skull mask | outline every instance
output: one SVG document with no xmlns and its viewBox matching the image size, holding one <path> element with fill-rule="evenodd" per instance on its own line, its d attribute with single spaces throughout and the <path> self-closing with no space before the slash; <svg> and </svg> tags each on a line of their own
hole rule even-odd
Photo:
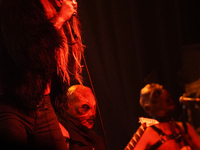
<svg viewBox="0 0 200 150">
<path fill-rule="evenodd" d="M 165 89 L 163 89 L 163 86 L 155 83 L 151 83 L 153 84 L 148 84 L 141 90 L 140 97 L 140 104 L 149 115 L 153 117 L 159 117 L 170 116 L 174 109 L 174 107 L 175 107 L 173 102 L 168 91 Z"/>
<path fill-rule="evenodd" d="M 94 124 L 94 120 L 96 116 L 96 101 L 94 96 L 90 88 L 82 85 L 73 85 L 75 86 L 71 86 L 68 90 L 67 97 L 68 97 L 67 108 L 67 113 L 69 117 L 70 121 L 71 120 L 78 126 L 85 129 L 90 129 L 92 128 Z"/>
</svg>

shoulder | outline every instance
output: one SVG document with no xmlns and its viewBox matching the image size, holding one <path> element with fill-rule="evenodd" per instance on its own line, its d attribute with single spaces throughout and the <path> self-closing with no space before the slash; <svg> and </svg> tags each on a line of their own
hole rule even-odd
<svg viewBox="0 0 200 150">
<path fill-rule="evenodd" d="M 155 143 L 160 137 L 159 133 L 152 128 L 154 126 L 151 126 L 147 127 L 147 128 L 141 138 L 141 142 L 142 141 L 146 143 Z M 150 137 L 154 137 L 155 138 L 150 138 Z"/>
<path fill-rule="evenodd" d="M 188 133 L 191 137 L 192 139 L 194 137 L 199 139 L 196 131 L 195 130 L 193 126 L 188 123 L 186 123 L 188 129 Z M 200 141 L 200 140 L 199 140 L 199 141 Z"/>
<path fill-rule="evenodd" d="M 192 124 L 191 126 L 188 122 L 176 122 L 176 123 L 180 128 L 181 126 L 181 128 L 185 133 L 189 133 L 192 129 L 193 130 Z"/>
<path fill-rule="evenodd" d="M 159 135 L 150 125 L 149 128 L 148 126 L 139 140 L 138 138 L 138 141 L 135 147 L 134 146 L 134 150 L 138 150 L 145 149 L 149 147 L 155 143 L 159 140 Z"/>
</svg>

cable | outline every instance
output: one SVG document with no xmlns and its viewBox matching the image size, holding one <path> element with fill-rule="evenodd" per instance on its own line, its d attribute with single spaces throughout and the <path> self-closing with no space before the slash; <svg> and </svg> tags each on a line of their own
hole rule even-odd
<svg viewBox="0 0 200 150">
<path fill-rule="evenodd" d="M 109 150 L 108 148 L 108 144 L 105 131 L 101 115 L 100 110 L 98 104 L 97 98 L 95 92 L 91 78 L 87 64 L 83 53 L 82 52 L 82 56 L 86 70 L 89 80 L 91 87 L 92 90 L 97 104 L 97 108 L 101 124 L 104 136 L 106 146 L 107 150 Z M 73 28 L 73 22 L 72 24 L 73 20 L 73 17 L 72 17 L 70 22 L 71 22 L 70 24 L 73 38 L 76 39 L 77 42 L 78 37 L 75 32 Z"/>
<path fill-rule="evenodd" d="M 96 100 L 98 113 L 99 115 L 102 128 L 104 135 L 106 145 L 107 149 L 108 150 L 108 144 L 105 131 L 102 119 L 100 111 L 98 104 L 97 98 L 95 92 L 91 78 L 88 67 L 87 68 L 87 64 L 84 56 L 83 54 L 83 59 L 87 73 L 89 80 L 89 81 L 91 85 L 92 90 Z"/>
</svg>

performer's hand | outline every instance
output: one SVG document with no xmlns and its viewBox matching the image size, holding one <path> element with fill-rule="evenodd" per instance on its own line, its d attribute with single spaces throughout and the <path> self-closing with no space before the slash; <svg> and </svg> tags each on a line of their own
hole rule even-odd
<svg viewBox="0 0 200 150">
<path fill-rule="evenodd" d="M 74 0 L 62 0 L 61 5 L 60 11 L 59 11 L 57 16 L 56 17 L 54 21 L 54 26 L 60 29 L 64 23 L 64 22 L 68 21 L 71 17 L 77 13 L 77 2 Z"/>
<path fill-rule="evenodd" d="M 77 2 L 74 0 L 63 0 L 62 3 L 61 8 L 58 14 L 60 18 L 62 18 L 64 22 L 68 20 L 72 17 L 73 14 L 77 13 Z"/>
</svg>

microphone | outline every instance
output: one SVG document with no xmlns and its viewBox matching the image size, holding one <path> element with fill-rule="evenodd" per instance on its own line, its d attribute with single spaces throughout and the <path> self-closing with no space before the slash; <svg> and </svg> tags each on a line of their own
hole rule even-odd
<svg viewBox="0 0 200 150">
<path fill-rule="evenodd" d="M 74 12 L 70 19 L 67 21 L 69 24 L 71 29 L 72 35 L 75 40 L 75 43 L 73 43 L 74 45 L 77 41 L 78 37 L 75 32 L 74 29 L 73 22 L 75 21 L 73 21 L 75 16 L 77 15 L 77 12 Z M 75 5 L 76 1 L 74 0 L 72 0 L 72 2 L 74 9 L 76 9 L 77 11 L 77 6 Z M 55 0 L 57 1 L 61 4 L 59 5 L 62 5 L 63 0 Z"/>
<path fill-rule="evenodd" d="M 75 32 L 74 29 L 74 25 L 73 24 L 75 15 L 77 14 L 75 12 L 71 17 L 69 21 L 69 22 L 71 29 L 72 35 L 75 40 L 76 42 L 78 38 L 78 37 Z M 75 41 L 74 45 L 76 43 Z"/>
<path fill-rule="evenodd" d="M 183 103 L 192 102 L 200 102 L 200 98 L 194 98 L 182 96 L 179 98 L 179 102 L 183 104 Z"/>
<path fill-rule="evenodd" d="M 75 43 L 73 43 L 73 45 L 77 42 L 78 38 L 78 37 L 75 32 L 74 30 L 73 23 L 73 17 L 75 16 L 72 16 L 69 22 L 71 28 L 73 39 L 74 37 Z"/>
</svg>

